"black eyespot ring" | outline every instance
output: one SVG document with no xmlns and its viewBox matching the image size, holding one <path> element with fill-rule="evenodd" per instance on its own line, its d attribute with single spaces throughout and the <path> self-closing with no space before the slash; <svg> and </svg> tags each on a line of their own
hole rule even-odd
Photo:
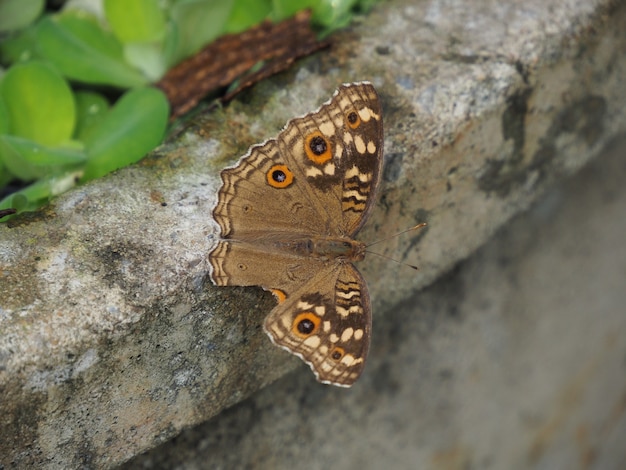
<svg viewBox="0 0 626 470">
<path fill-rule="evenodd" d="M 298 331 L 303 334 L 307 335 L 311 333 L 314 329 L 315 328 L 315 324 L 309 319 L 304 318 L 297 325 Z"/>
<path fill-rule="evenodd" d="M 292 325 L 292 332 L 297 336 L 301 338 L 305 339 L 309 337 L 317 332 L 321 324 L 321 318 L 312 312 L 306 311 L 297 315 L 294 319 Z"/>
<path fill-rule="evenodd" d="M 305 141 L 304 148 L 306 156 L 310 161 L 317 165 L 324 165 L 332 159 L 332 145 L 330 140 L 319 131 L 315 131 L 306 136 Z"/>
<path fill-rule="evenodd" d="M 286 179 L 286 174 L 281 170 L 274 170 L 272 173 L 272 178 L 275 182 L 279 183 L 283 183 Z"/>
<path fill-rule="evenodd" d="M 345 350 L 343 348 L 339 347 L 335 347 L 332 351 L 330 355 L 331 359 L 335 361 L 338 361 L 342 359 L 345 354 Z"/>
<path fill-rule="evenodd" d="M 322 137 L 318 135 L 313 137 L 309 142 L 309 146 L 312 152 L 316 155 L 322 155 L 327 149 L 327 145 L 326 141 Z"/>
<path fill-rule="evenodd" d="M 293 174 L 286 165 L 278 164 L 273 166 L 267 171 L 266 175 L 267 183 L 271 186 L 275 188 L 281 189 L 285 188 L 289 186 L 293 183 L 294 178 Z"/>
<path fill-rule="evenodd" d="M 359 115 L 356 111 L 352 110 L 345 115 L 346 122 L 348 126 L 352 129 L 355 129 L 359 127 L 361 123 L 361 120 Z"/>
</svg>

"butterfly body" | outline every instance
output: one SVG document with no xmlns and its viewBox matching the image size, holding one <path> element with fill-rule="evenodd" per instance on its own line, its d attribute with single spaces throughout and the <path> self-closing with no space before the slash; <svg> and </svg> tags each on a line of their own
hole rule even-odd
<svg viewBox="0 0 626 470">
<path fill-rule="evenodd" d="M 252 147 L 235 166 L 222 171 L 222 185 L 213 214 L 221 229 L 221 238 L 209 255 L 211 278 L 216 285 L 256 285 L 272 291 L 280 303 L 268 314 L 264 327 L 271 340 L 307 362 L 321 382 L 349 387 L 362 372 L 369 346 L 371 326 L 371 313 L 366 283 L 353 264 L 365 257 L 365 244 L 354 239 L 372 207 L 382 164 L 382 116 L 377 94 L 371 84 L 363 82 L 341 86 L 330 100 L 314 112 L 290 121 L 277 137 Z"/>
<path fill-rule="evenodd" d="M 247 244 L 265 253 L 276 252 L 297 257 L 318 259 L 324 261 L 331 260 L 356 262 L 365 259 L 365 244 L 347 237 L 309 237 L 302 235 L 285 233 L 279 234 L 258 234 L 243 236 L 238 239 L 231 239 L 229 243 L 236 243 Z"/>
</svg>

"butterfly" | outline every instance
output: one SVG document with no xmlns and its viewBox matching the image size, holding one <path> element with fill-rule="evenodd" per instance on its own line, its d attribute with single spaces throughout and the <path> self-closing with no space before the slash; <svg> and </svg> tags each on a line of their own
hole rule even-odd
<svg viewBox="0 0 626 470">
<path fill-rule="evenodd" d="M 364 259 L 366 246 L 353 238 L 364 224 L 374 204 L 383 161 L 383 126 L 381 105 L 375 88 L 368 81 L 341 85 L 329 101 L 313 112 L 291 120 L 276 137 L 251 147 L 235 166 L 224 169 L 221 173 L 222 182 L 213 215 L 221 230 L 221 236 L 209 254 L 211 280 L 218 286 L 261 286 L 274 294 L 279 304 L 265 318 L 264 329 L 273 342 L 308 363 L 320 382 L 349 388 L 358 378 L 364 369 L 371 337 L 371 308 L 366 282 L 352 263 Z"/>
</svg>

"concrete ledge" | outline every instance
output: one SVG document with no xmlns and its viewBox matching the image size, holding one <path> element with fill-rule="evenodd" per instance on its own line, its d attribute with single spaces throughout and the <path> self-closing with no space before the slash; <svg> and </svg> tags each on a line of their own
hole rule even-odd
<svg viewBox="0 0 626 470">
<path fill-rule="evenodd" d="M 590 2 L 476 2 L 463 7 L 405 0 L 382 4 L 350 31 L 340 35 L 336 49 L 299 64 L 292 73 L 256 87 L 245 98 L 202 118 L 176 140 L 136 166 L 62 196 L 43 211 L 0 227 L 0 386 L 0 463 L 6 466 L 95 467 L 114 466 L 213 416 L 301 364 L 270 344 L 259 327 L 274 301 L 259 289 L 215 289 L 205 280 L 206 258 L 216 229 L 209 216 L 219 182 L 218 169 L 240 156 L 249 145 L 276 134 L 287 119 L 319 106 L 340 82 L 370 79 L 382 94 L 386 128 L 386 165 L 379 206 L 360 238 L 373 241 L 425 220 L 430 226 L 420 237 L 389 242 L 384 252 L 422 267 L 418 276 L 401 272 L 397 265 L 372 257 L 361 264 L 369 283 L 376 320 L 421 287 L 433 281 L 486 241 L 497 229 L 560 178 L 577 170 L 626 129 L 624 3 L 605 0 Z"/>
</svg>

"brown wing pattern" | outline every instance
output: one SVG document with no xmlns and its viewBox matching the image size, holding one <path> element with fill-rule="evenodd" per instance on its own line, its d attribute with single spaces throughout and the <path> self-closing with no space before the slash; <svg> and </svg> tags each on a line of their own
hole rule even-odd
<svg viewBox="0 0 626 470">
<path fill-rule="evenodd" d="M 305 178 L 307 183 L 304 187 L 309 196 L 309 200 L 323 213 L 329 222 L 320 233 L 335 236 L 352 236 L 360 229 L 374 201 L 382 167 L 383 137 L 382 112 L 379 100 L 374 88 L 369 82 L 341 86 L 330 101 L 313 114 L 291 120 L 277 138 L 280 153 L 291 168 L 297 168 L 297 173 Z"/>
<path fill-rule="evenodd" d="M 316 258 L 296 257 L 276 251 L 269 252 L 252 243 L 232 241 L 221 241 L 210 256 L 213 270 L 212 275 L 213 282 L 217 285 L 224 286 L 228 285 L 237 286 L 260 286 L 275 293 L 279 297 L 289 297 L 304 284 L 308 281 L 327 264 Z"/>
<path fill-rule="evenodd" d="M 281 155 L 275 139 L 270 139 L 263 144 L 253 146 L 235 167 L 224 169 L 221 174 L 223 184 L 218 193 L 218 202 L 213 211 L 214 219 L 221 225 L 221 239 L 244 239 L 257 237 L 259 233 L 278 232 L 318 233 L 320 226 L 329 223 L 314 205 L 309 204 L 309 194 L 303 186 L 302 176 L 292 176 L 290 183 L 277 188 L 268 184 L 268 176 L 272 174 L 272 169 L 284 165 L 285 160 Z M 279 168 L 273 171 L 281 171 Z"/>
<path fill-rule="evenodd" d="M 265 330 L 275 344 L 298 356 L 308 363 L 320 382 L 342 386 L 350 386 L 357 380 L 363 370 L 369 347 L 371 324 L 371 312 L 366 284 L 358 271 L 350 263 L 334 265 L 333 269 L 320 271 L 316 276 L 271 311 L 265 322 Z"/>
<path fill-rule="evenodd" d="M 222 171 L 223 185 L 219 192 L 217 205 L 214 210 L 214 217 L 221 227 L 223 239 L 244 238 L 259 231 L 294 232 L 311 235 L 353 236 L 362 225 L 373 203 L 382 165 L 383 135 L 381 107 L 374 88 L 369 83 L 342 85 L 328 103 L 322 105 L 317 112 L 291 120 L 276 138 L 252 147 L 236 166 Z"/>
</svg>

